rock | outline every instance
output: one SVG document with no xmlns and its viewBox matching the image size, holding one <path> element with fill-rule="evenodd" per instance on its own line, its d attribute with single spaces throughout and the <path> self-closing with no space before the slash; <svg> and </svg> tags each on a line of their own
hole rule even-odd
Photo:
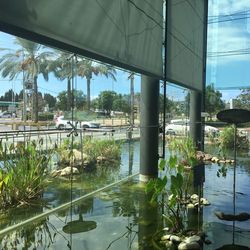
<svg viewBox="0 0 250 250">
<path fill-rule="evenodd" d="M 166 241 L 165 246 L 165 247 L 170 248 L 172 249 L 173 243 L 172 241 Z"/>
<path fill-rule="evenodd" d="M 201 241 L 201 237 L 197 235 L 195 235 L 185 238 L 184 242 L 189 243 L 193 242 L 197 242 Z"/>
<path fill-rule="evenodd" d="M 196 194 L 192 194 L 194 195 L 191 195 L 190 199 L 191 197 L 191 200 L 198 200 L 199 198 L 200 197 Z"/>
<path fill-rule="evenodd" d="M 203 198 L 200 199 L 201 204 L 206 206 L 210 205 L 210 203 L 207 199 Z"/>
<path fill-rule="evenodd" d="M 224 161 L 227 163 L 231 163 L 231 160 L 228 159 Z"/>
<path fill-rule="evenodd" d="M 193 250 L 200 249 L 200 245 L 196 242 L 192 242 L 188 243 L 184 242 L 181 242 L 178 247 L 178 250 Z"/>
<path fill-rule="evenodd" d="M 62 169 L 60 175 L 61 176 L 66 176 L 71 175 L 71 167 L 65 167 L 67 168 Z M 79 174 L 79 170 L 77 168 L 73 167 L 72 168 L 72 174 Z"/>
<path fill-rule="evenodd" d="M 204 161 L 211 161 L 212 157 L 213 159 L 212 155 L 208 154 L 205 154 L 204 159 Z"/>
<path fill-rule="evenodd" d="M 163 241 L 170 240 L 171 235 L 169 234 L 162 236 L 161 239 Z"/>
<path fill-rule="evenodd" d="M 204 152 L 200 151 L 197 151 L 196 154 L 196 158 L 201 161 L 202 160 L 203 160 L 205 156 Z"/>
<path fill-rule="evenodd" d="M 215 163 L 219 162 L 219 159 L 216 157 L 212 157 L 211 161 L 213 162 L 217 162 Z"/>
<path fill-rule="evenodd" d="M 168 232 L 170 230 L 169 227 L 165 227 L 164 229 L 163 227 L 163 231 Z"/>
<path fill-rule="evenodd" d="M 61 171 L 63 170 L 55 170 L 51 172 L 51 177 L 56 177 L 61 175 Z"/>
<path fill-rule="evenodd" d="M 194 208 L 194 204 L 190 203 L 188 204 L 187 205 L 188 210 L 189 209 L 193 209 Z"/>
<path fill-rule="evenodd" d="M 175 235 L 171 235 L 170 239 L 173 243 L 178 244 L 181 242 L 181 238 L 180 237 Z"/>
<path fill-rule="evenodd" d="M 225 164 L 226 162 L 226 161 L 221 159 L 220 161 L 219 159 L 219 163 Z"/>
</svg>

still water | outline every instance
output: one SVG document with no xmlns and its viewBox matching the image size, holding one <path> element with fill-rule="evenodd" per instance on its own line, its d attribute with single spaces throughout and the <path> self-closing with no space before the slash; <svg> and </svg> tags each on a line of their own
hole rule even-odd
<svg viewBox="0 0 250 250">
<path fill-rule="evenodd" d="M 115 250 L 138 249 L 158 249 L 159 246 L 152 236 L 164 227 L 164 222 L 161 215 L 161 208 L 150 204 L 144 190 L 144 186 L 138 183 L 138 177 L 130 181 L 101 192 L 68 209 L 53 214 L 42 220 L 8 234 L 1 238 L 1 249 L 85 249 L 96 250 L 111 249 Z M 204 250 L 213 250 L 232 243 L 246 246 L 250 246 L 250 221 L 237 222 L 233 228 L 232 222 L 218 220 L 214 213 L 220 211 L 227 213 L 233 213 L 233 166 L 227 166 L 226 177 L 217 177 L 217 171 L 222 167 L 217 164 L 205 165 L 205 180 L 203 184 L 203 196 L 209 200 L 211 205 L 203 208 L 201 213 L 192 215 L 192 225 L 203 230 L 207 235 L 212 244 L 202 246 Z M 72 197 L 76 198 L 139 171 L 139 142 L 123 143 L 122 148 L 121 164 L 112 168 L 99 169 L 95 172 L 85 173 L 75 179 L 72 185 Z M 71 183 L 66 179 L 54 179 L 49 184 L 43 198 L 43 203 L 30 207 L 24 207 L 10 210 L 0 216 L 0 228 L 2 229 L 65 203 L 70 201 L 71 191 Z M 249 153 L 243 153 L 237 155 L 236 198 L 236 213 L 246 212 L 250 214 L 250 161 Z M 214 153 L 214 148 L 207 147 L 206 151 Z M 232 152 L 228 152 L 228 157 L 233 158 Z"/>
</svg>

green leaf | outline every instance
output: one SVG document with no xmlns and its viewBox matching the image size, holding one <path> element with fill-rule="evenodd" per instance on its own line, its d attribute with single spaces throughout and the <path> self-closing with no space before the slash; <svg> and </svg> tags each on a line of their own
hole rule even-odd
<svg viewBox="0 0 250 250">
<path fill-rule="evenodd" d="M 152 179 L 146 184 L 145 191 L 147 193 L 148 193 L 152 191 L 153 189 L 154 191 L 155 183 L 153 179 Z"/>
<path fill-rule="evenodd" d="M 163 171 L 165 169 L 166 161 L 165 159 L 161 159 L 160 164 L 159 162 L 159 167 L 160 171 Z"/>
<path fill-rule="evenodd" d="M 169 159 L 168 164 L 170 169 L 174 169 L 176 167 L 177 163 L 177 156 L 176 155 L 172 156 L 172 154 Z"/>
</svg>

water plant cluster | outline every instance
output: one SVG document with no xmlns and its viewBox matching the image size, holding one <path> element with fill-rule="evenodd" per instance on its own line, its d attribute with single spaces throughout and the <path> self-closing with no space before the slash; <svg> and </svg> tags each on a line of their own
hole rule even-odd
<svg viewBox="0 0 250 250">
<path fill-rule="evenodd" d="M 218 141 L 220 148 L 222 152 L 227 149 L 233 149 L 234 147 L 234 130 L 235 130 L 234 126 L 227 126 L 220 132 L 219 141 Z M 237 131 L 236 136 L 236 147 L 243 150 L 246 149 L 248 150 L 249 148 L 249 141 L 246 135 L 242 134 L 241 133 L 238 129 Z"/>
<path fill-rule="evenodd" d="M 44 141 L 40 140 L 36 143 L 35 141 L 29 141 L 15 145 L 13 143 L 9 144 L 0 142 L 0 157 L 1 161 L 0 174 L 0 209 L 11 206 L 16 206 L 24 204 L 29 204 L 31 201 L 41 197 L 44 187 L 46 183 L 46 175 L 48 168 L 49 163 L 51 159 L 52 154 L 52 150 L 43 151 L 41 147 Z"/>
<path fill-rule="evenodd" d="M 109 167 L 115 162 L 119 162 L 121 154 L 121 143 L 114 140 L 95 140 L 91 138 L 86 138 L 81 142 L 74 142 L 72 143 L 69 139 L 65 139 L 62 145 L 56 150 L 59 154 L 60 158 L 60 162 L 59 167 L 67 165 L 71 162 L 75 167 L 84 168 L 95 168 L 99 164 L 103 164 L 108 163 Z"/>
<path fill-rule="evenodd" d="M 164 207 L 166 212 L 163 217 L 166 219 L 168 224 L 172 229 L 173 232 L 181 232 L 184 228 L 184 223 L 185 210 L 183 204 L 186 204 L 186 201 L 189 197 L 191 174 L 190 168 L 194 167 L 199 163 L 196 156 L 196 150 L 191 139 L 190 138 L 186 138 L 182 140 L 174 139 L 170 142 L 169 146 L 170 152 L 170 157 L 167 159 L 162 159 L 159 164 L 160 178 L 150 180 L 146 188 L 146 192 L 152 192 L 152 200 L 158 200 L 158 202 L 162 202 L 157 199 L 160 195 L 164 197 L 162 204 Z"/>
</svg>

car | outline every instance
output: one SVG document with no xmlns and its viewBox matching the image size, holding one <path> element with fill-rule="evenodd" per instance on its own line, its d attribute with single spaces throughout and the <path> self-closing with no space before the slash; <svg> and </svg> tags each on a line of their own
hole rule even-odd
<svg viewBox="0 0 250 250">
<path fill-rule="evenodd" d="M 0 118 L 11 118 L 12 117 L 12 113 L 7 111 L 3 111 L 5 112 L 0 113 Z"/>
<path fill-rule="evenodd" d="M 169 124 L 165 126 L 165 134 L 169 135 L 186 134 L 188 131 L 189 133 L 189 123 L 190 123 L 188 119 L 174 119 L 176 120 L 171 120 Z M 206 136 L 210 135 L 214 135 L 214 136 L 218 134 L 219 133 L 219 129 L 212 126 L 206 125 L 205 126 L 205 134 Z"/>
<path fill-rule="evenodd" d="M 63 129 L 72 128 L 71 124 L 77 128 L 83 128 L 81 129 L 91 128 L 95 129 L 100 128 L 100 124 L 92 121 L 72 121 L 68 119 L 69 120 L 65 119 L 64 120 L 64 116 L 60 116 L 55 118 L 55 125 L 57 129 Z"/>
</svg>

